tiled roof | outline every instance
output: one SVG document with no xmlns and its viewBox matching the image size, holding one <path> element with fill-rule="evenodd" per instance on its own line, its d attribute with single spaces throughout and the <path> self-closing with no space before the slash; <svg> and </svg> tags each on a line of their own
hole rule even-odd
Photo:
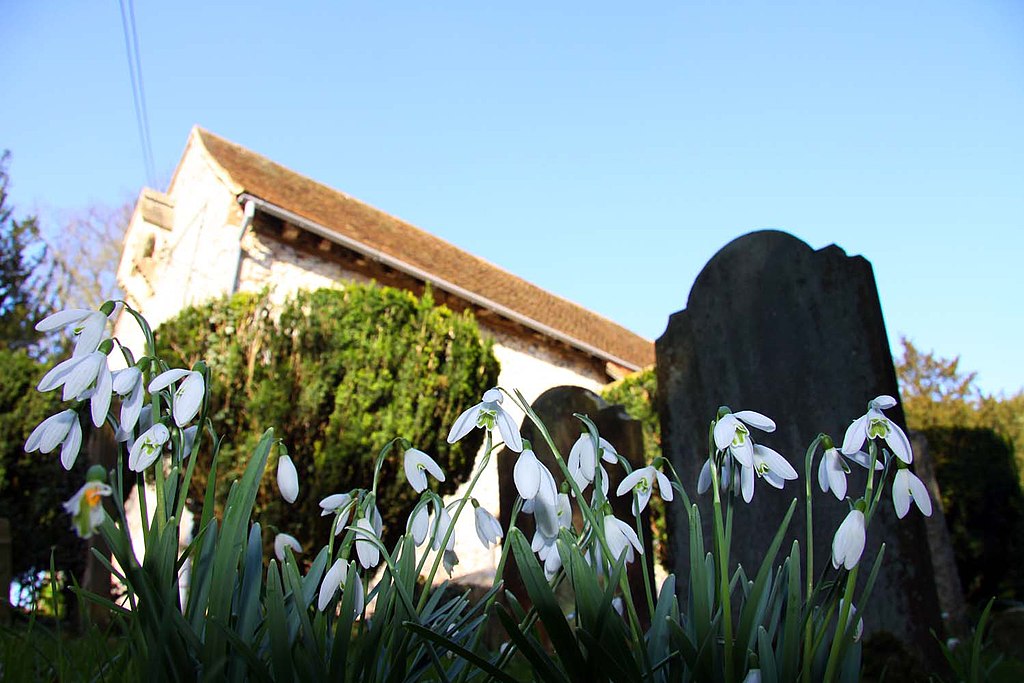
<svg viewBox="0 0 1024 683">
<path fill-rule="evenodd" d="M 262 156 L 202 129 L 195 128 L 200 141 L 213 159 L 245 193 L 303 218 L 454 285 L 494 304 L 496 310 L 507 309 L 536 324 L 534 328 L 546 334 L 553 330 L 579 348 L 597 349 L 609 360 L 619 359 L 638 368 L 654 363 L 654 346 L 652 342 L 603 317 L 540 288 L 439 238 L 340 192 L 290 170 Z"/>
</svg>

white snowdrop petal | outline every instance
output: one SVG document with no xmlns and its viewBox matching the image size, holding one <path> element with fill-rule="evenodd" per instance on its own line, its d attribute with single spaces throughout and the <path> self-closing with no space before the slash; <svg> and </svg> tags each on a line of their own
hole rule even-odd
<svg viewBox="0 0 1024 683">
<path fill-rule="evenodd" d="M 477 422 L 479 415 L 483 408 L 481 404 L 477 404 L 463 412 L 456 420 L 451 429 L 447 437 L 447 442 L 451 444 L 455 443 L 464 437 L 477 426 Z"/>
<path fill-rule="evenodd" d="M 72 422 L 66 438 L 65 438 L 61 452 L 61 463 L 65 470 L 71 470 L 78 456 L 82 440 L 82 430 L 80 421 L 76 418 Z"/>
<path fill-rule="evenodd" d="M 190 370 L 177 368 L 165 371 L 152 380 L 149 385 L 148 390 L 152 393 L 157 392 L 169 386 L 173 383 L 178 381 L 190 373 Z"/>
<path fill-rule="evenodd" d="M 280 493 L 285 501 L 290 504 L 294 503 L 297 498 L 299 491 L 299 486 L 297 470 L 290 456 L 286 455 L 282 455 L 278 460 L 277 475 L 277 481 Z"/>
<path fill-rule="evenodd" d="M 758 412 L 749 410 L 745 410 L 734 413 L 735 417 L 747 424 L 769 433 L 775 431 L 776 427 L 776 423 L 770 418 Z"/>
<path fill-rule="evenodd" d="M 35 331 L 47 332 L 59 329 L 79 322 L 87 317 L 93 311 L 85 309 L 66 309 L 52 314 L 41 320 L 35 326 Z"/>
</svg>

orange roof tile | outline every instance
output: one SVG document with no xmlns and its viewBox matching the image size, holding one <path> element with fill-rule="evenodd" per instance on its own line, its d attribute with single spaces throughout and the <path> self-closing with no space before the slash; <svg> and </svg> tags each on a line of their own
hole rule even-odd
<svg viewBox="0 0 1024 683">
<path fill-rule="evenodd" d="M 210 155 L 242 190 L 241 194 L 249 194 L 367 247 L 436 277 L 493 304 L 499 313 L 506 309 L 526 319 L 525 323 L 550 336 L 557 336 L 579 348 L 590 351 L 597 350 L 607 360 L 622 361 L 637 368 L 654 363 L 654 347 L 652 342 L 601 316 L 526 281 L 437 237 L 340 192 L 290 170 L 262 156 L 197 127 L 198 138 Z"/>
</svg>

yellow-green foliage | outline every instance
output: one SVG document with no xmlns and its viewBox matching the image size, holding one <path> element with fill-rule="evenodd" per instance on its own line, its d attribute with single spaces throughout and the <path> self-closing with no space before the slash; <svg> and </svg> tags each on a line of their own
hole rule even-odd
<svg viewBox="0 0 1024 683">
<path fill-rule="evenodd" d="M 259 519 L 297 537 L 307 550 L 325 544 L 331 518 L 321 518 L 318 502 L 327 495 L 371 485 L 373 458 L 389 440 L 401 436 L 436 458 L 449 475 L 439 491 L 450 492 L 469 475 L 480 442 L 479 434 L 451 446 L 444 440 L 455 418 L 497 382 L 498 366 L 489 343 L 482 340 L 474 319 L 434 305 L 429 293 L 422 298 L 398 289 L 352 284 L 341 290 L 327 289 L 299 293 L 274 311 L 263 296 L 242 294 L 185 310 L 155 332 L 162 355 L 188 365 L 204 357 L 213 371 L 212 418 L 224 440 L 218 472 L 218 492 L 226 494 L 230 480 L 238 477 L 261 432 L 270 426 L 285 441 L 299 474 L 300 494 L 293 506 L 283 502 L 270 477 L 262 485 L 256 506 Z M 405 530 L 405 518 L 415 498 L 401 471 L 401 458 L 388 458 L 381 475 L 377 501 L 385 522 L 387 544 Z M 200 503 L 209 465 L 208 456 L 198 464 L 193 483 L 193 500 Z"/>
</svg>

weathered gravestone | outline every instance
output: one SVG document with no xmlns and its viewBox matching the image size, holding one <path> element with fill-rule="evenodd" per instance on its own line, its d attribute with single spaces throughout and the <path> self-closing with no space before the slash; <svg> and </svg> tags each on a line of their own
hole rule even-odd
<svg viewBox="0 0 1024 683">
<path fill-rule="evenodd" d="M 573 413 L 586 414 L 596 425 L 601 436 L 616 448 L 618 453 L 627 459 L 633 468 L 644 465 L 642 432 L 640 422 L 629 417 L 622 406 L 610 405 L 591 390 L 574 386 L 558 386 L 545 391 L 531 406 L 545 424 L 563 458 L 567 458 L 571 448 L 586 427 Z M 498 471 L 500 495 L 500 509 L 499 520 L 503 528 L 508 528 L 517 493 L 513 478 L 514 465 L 519 454 L 505 448 L 498 455 Z M 629 566 L 627 573 L 634 597 L 644 596 L 643 567 L 647 570 L 653 583 L 653 565 L 649 513 L 646 509 L 642 515 L 642 528 L 645 532 L 641 539 L 647 552 Z M 522 438 L 529 440 L 537 457 L 552 473 L 560 489 L 564 479 L 545 440 L 531 420 L 526 416 L 521 429 Z M 632 495 L 616 496 L 615 491 L 624 476 L 623 469 L 606 463 L 605 467 L 609 474 L 609 495 L 615 515 L 620 519 L 632 521 Z M 526 595 L 511 559 L 504 574 L 506 586 L 518 596 Z M 533 516 L 521 513 L 515 522 L 529 540 L 534 537 Z M 647 600 L 635 599 L 634 603 L 642 623 L 648 623 Z M 574 522 L 577 528 L 582 528 L 582 518 L 574 502 Z"/>
<path fill-rule="evenodd" d="M 774 419 L 779 428 L 771 435 L 752 429 L 755 440 L 782 453 L 802 477 L 779 492 L 758 478 L 752 504 L 735 503 L 732 562 L 741 562 L 749 575 L 756 570 L 793 497 L 800 500 L 784 550 L 797 538 L 804 547 L 804 476 L 813 477 L 815 574 L 831 564 L 831 538 L 848 511 L 848 506 L 817 488 L 816 461 L 810 473 L 804 474 L 805 449 L 820 431 L 832 436 L 839 446 L 850 422 L 865 413 L 868 401 L 881 394 L 900 396 L 870 262 L 861 257 L 849 257 L 835 244 L 816 252 L 797 238 L 782 232 L 765 231 L 749 234 L 728 244 L 709 261 L 692 285 L 686 309 L 671 316 L 666 332 L 656 343 L 659 407 L 665 451 L 701 508 L 705 534 L 711 537 L 711 493 L 696 497 L 696 481 L 708 452 L 708 424 L 722 404 L 737 410 L 756 410 Z M 863 613 L 867 632 L 888 631 L 922 654 L 938 656 L 930 628 L 941 634 L 940 614 L 924 523 L 915 506 L 904 520 L 897 520 L 888 490 L 871 525 L 861 565 L 870 568 L 883 540 L 887 551 L 868 607 Z M 669 506 L 668 515 L 677 576 L 688 575 L 687 524 L 682 506 Z M 847 494 L 857 497 L 863 492 L 866 470 L 855 466 Z M 901 405 L 885 412 L 895 422 L 905 425 Z M 862 584 L 869 571 L 860 572 Z"/>
</svg>

